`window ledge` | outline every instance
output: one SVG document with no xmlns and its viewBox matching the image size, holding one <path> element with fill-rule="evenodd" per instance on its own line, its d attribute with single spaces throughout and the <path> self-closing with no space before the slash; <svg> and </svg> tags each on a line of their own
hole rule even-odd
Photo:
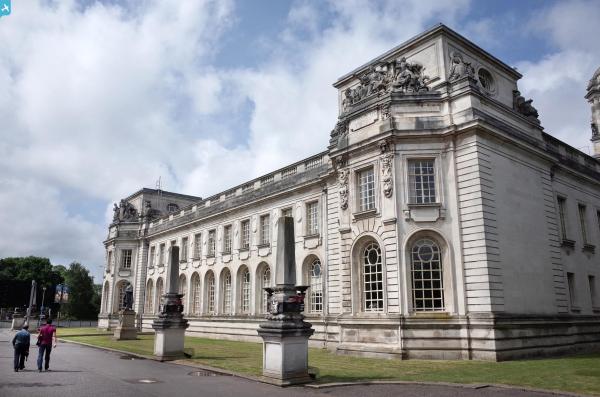
<svg viewBox="0 0 600 397">
<path fill-rule="evenodd" d="M 353 213 L 353 218 L 356 219 L 362 219 L 366 218 L 373 217 L 377 214 L 377 209 L 374 209 L 365 211 L 359 212 L 357 212 Z"/>
<path fill-rule="evenodd" d="M 571 306 L 570 310 L 577 313 L 581 312 L 581 307 L 577 306 Z"/>
<path fill-rule="evenodd" d="M 586 243 L 586 244 L 583 245 L 583 249 L 581 249 L 585 252 L 595 253 L 595 245 Z"/>
<path fill-rule="evenodd" d="M 226 251 L 222 252 L 222 255 L 231 255 L 232 253 L 232 251 Z"/>
<path fill-rule="evenodd" d="M 186 263 L 187 261 L 187 259 L 182 259 L 178 262 L 181 263 Z"/>
<path fill-rule="evenodd" d="M 312 234 L 306 235 L 304 236 L 304 240 L 316 239 L 320 238 L 320 234 L 318 233 L 314 234 Z"/>
<path fill-rule="evenodd" d="M 438 311 L 413 311 L 410 313 L 411 317 L 418 318 L 438 319 L 443 318 L 449 318 L 452 316 L 449 312 L 442 310 Z"/>
<path fill-rule="evenodd" d="M 562 247 L 573 248 L 575 247 L 575 242 L 576 241 L 564 238 L 563 237 L 561 244 Z"/>
<path fill-rule="evenodd" d="M 207 255 L 207 259 L 214 258 L 215 258 L 215 255 L 213 254 L 211 255 Z"/>
<path fill-rule="evenodd" d="M 270 247 L 270 243 L 261 243 L 263 244 L 258 244 L 257 247 L 260 248 L 266 248 Z"/>
<path fill-rule="evenodd" d="M 241 252 L 245 252 L 249 251 L 249 247 L 241 247 L 243 248 L 239 248 L 240 253 Z"/>
<path fill-rule="evenodd" d="M 409 203 L 407 204 L 409 208 L 424 208 L 437 207 L 441 207 L 443 203 L 439 202 L 434 202 L 436 203 L 425 203 L 421 204 L 417 203 Z"/>
</svg>

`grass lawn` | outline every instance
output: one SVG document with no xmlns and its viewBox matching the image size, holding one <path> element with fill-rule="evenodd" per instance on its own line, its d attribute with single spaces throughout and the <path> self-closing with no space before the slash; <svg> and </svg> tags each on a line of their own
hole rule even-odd
<svg viewBox="0 0 600 397">
<path fill-rule="evenodd" d="M 92 327 L 78 328 L 63 328 L 61 327 L 57 329 L 57 335 L 60 337 L 64 336 L 83 335 L 105 335 L 112 334 L 112 332 L 109 332 Z"/>
<path fill-rule="evenodd" d="M 600 395 L 600 354 L 551 359 L 527 360 L 496 363 L 492 362 L 470 361 L 389 360 L 361 358 L 335 355 L 325 350 L 310 348 L 309 353 L 309 365 L 318 369 L 318 383 L 366 380 L 397 380 L 466 383 L 492 383 L 514 385 Z M 185 347 L 193 352 L 192 360 L 202 364 L 252 375 L 260 375 L 262 366 L 262 344 L 254 343 L 216 340 L 192 337 L 186 337 Z M 113 341 L 109 336 L 100 335 L 96 336 L 67 336 L 66 339 L 148 355 L 153 353 L 153 335 L 143 335 L 132 341 Z"/>
</svg>

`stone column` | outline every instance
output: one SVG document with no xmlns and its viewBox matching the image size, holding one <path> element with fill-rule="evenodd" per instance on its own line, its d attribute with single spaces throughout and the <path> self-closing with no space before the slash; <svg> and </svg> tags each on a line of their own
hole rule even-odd
<svg viewBox="0 0 600 397">
<path fill-rule="evenodd" d="M 294 231 L 294 220 L 290 217 L 280 217 L 278 224 L 278 240 L 275 271 L 275 280 L 276 286 L 266 288 L 271 305 L 270 312 L 267 316 L 267 322 L 261 324 L 257 332 L 263 339 L 263 376 L 266 381 L 282 386 L 311 382 L 308 372 L 308 339 L 314 331 L 309 323 L 303 321 L 304 297 L 307 286 L 295 286 L 296 276 Z"/>
<path fill-rule="evenodd" d="M 172 245 L 169 249 L 169 261 L 167 271 L 167 292 L 161 298 L 160 314 L 153 322 L 152 327 L 155 331 L 154 355 L 162 361 L 174 360 L 184 357 L 184 338 L 188 323 L 183 317 L 183 312 L 182 295 L 178 293 L 179 271 L 179 248 Z"/>
</svg>

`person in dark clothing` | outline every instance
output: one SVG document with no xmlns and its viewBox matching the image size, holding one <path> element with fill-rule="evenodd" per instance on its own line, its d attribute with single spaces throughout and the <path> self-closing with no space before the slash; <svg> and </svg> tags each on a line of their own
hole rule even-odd
<svg viewBox="0 0 600 397">
<path fill-rule="evenodd" d="M 14 371 L 17 372 L 24 369 L 25 359 L 29 354 L 30 340 L 30 334 L 28 331 L 28 324 L 24 324 L 21 330 L 16 333 L 12 341 L 12 344 L 14 348 Z"/>
<path fill-rule="evenodd" d="M 39 329 L 38 340 L 39 352 L 37 362 L 39 372 L 43 371 L 42 370 L 42 364 L 45 357 L 45 365 L 44 367 L 47 372 L 49 370 L 49 366 L 51 350 L 56 347 L 57 340 L 56 335 L 56 328 L 52 324 L 52 319 L 47 319 L 46 324 Z"/>
</svg>

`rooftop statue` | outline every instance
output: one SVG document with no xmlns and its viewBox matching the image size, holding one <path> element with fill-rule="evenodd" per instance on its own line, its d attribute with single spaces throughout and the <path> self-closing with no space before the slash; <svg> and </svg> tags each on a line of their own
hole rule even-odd
<svg viewBox="0 0 600 397">
<path fill-rule="evenodd" d="M 513 108 L 520 113 L 526 117 L 539 124 L 539 118 L 538 120 L 539 115 L 537 110 L 532 104 L 532 99 L 526 100 L 525 99 L 518 90 L 513 90 Z"/>
</svg>

